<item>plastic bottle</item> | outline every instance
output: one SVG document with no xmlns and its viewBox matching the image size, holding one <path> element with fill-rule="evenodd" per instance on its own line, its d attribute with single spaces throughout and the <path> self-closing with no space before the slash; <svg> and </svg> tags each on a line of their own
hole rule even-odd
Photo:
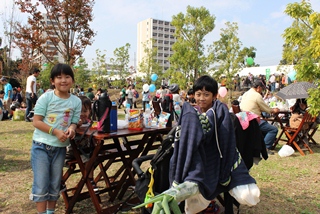
<svg viewBox="0 0 320 214">
<path fill-rule="evenodd" d="M 128 102 L 126 105 L 126 109 L 125 120 L 128 124 L 129 121 L 130 111 L 130 105 Z"/>
<path fill-rule="evenodd" d="M 174 109 L 175 112 L 178 116 L 180 119 L 181 112 L 181 108 L 179 104 L 179 102 L 175 102 Z M 176 122 L 178 122 L 177 120 Z"/>
<path fill-rule="evenodd" d="M 118 118 L 117 113 L 117 106 L 116 102 L 112 102 L 112 105 L 110 113 L 110 131 L 112 132 L 116 132 L 117 130 L 117 122 Z"/>
<path fill-rule="evenodd" d="M 143 112 L 144 124 L 145 128 L 151 128 L 152 119 L 151 118 L 151 113 L 150 104 L 146 104 L 146 107 L 144 113 Z"/>
</svg>

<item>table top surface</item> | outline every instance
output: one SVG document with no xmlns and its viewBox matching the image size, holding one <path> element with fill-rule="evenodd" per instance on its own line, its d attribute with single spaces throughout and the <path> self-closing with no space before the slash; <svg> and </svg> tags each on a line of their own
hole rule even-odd
<svg viewBox="0 0 320 214">
<path fill-rule="evenodd" d="M 108 139 L 116 137 L 122 137 L 136 135 L 151 133 L 167 133 L 173 128 L 171 127 L 166 127 L 162 128 L 156 127 L 148 128 L 144 128 L 141 130 L 134 130 L 124 129 L 120 129 L 115 132 L 105 133 L 97 132 L 97 129 L 91 127 L 86 133 L 87 136 L 90 136 L 94 131 L 93 137 L 96 139 Z M 77 134 L 83 134 L 86 129 L 86 127 L 81 127 L 76 129 Z"/>
</svg>

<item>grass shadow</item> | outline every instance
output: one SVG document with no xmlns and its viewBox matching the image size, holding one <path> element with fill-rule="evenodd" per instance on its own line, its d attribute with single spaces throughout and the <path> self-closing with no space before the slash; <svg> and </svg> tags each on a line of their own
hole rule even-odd
<svg viewBox="0 0 320 214">
<path fill-rule="evenodd" d="M 15 159 L 17 157 L 22 156 L 26 156 L 30 153 L 24 152 L 22 152 L 17 150 L 5 149 L 6 150 L 1 150 L 0 161 L 0 172 L 8 172 L 6 173 L 22 171 L 27 169 L 31 169 L 31 165 L 30 160 L 28 160 L 22 159 L 24 160 L 19 159 Z M 7 154 L 10 154 L 10 156 L 15 157 L 15 158 L 6 158 Z"/>
</svg>

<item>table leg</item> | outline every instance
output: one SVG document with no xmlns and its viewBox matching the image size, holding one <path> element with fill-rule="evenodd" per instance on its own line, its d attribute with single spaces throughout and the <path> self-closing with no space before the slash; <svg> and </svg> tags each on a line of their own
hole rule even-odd
<svg viewBox="0 0 320 214">
<path fill-rule="evenodd" d="M 121 160 L 123 164 L 124 170 L 123 174 L 120 179 L 115 189 L 110 195 L 110 201 L 114 201 L 122 186 L 126 180 L 128 175 L 130 177 L 128 178 L 130 182 L 134 182 L 134 176 L 131 170 L 131 163 L 130 161 L 133 154 L 132 149 L 131 151 L 130 144 L 128 148 L 127 146 L 127 151 L 130 157 L 128 158 L 125 157 L 124 152 L 125 152 L 122 148 L 120 143 L 119 138 L 113 138 L 113 140 L 119 152 Z"/>
<path fill-rule="evenodd" d="M 81 192 L 84 186 L 84 184 L 86 184 L 92 201 L 95 207 L 97 212 L 100 213 L 102 209 L 100 205 L 98 197 L 95 193 L 92 186 L 90 181 L 88 178 L 89 172 L 93 169 L 95 160 L 98 155 L 102 145 L 101 141 L 98 141 L 96 146 L 90 159 L 86 164 L 86 165 L 82 162 L 79 151 L 75 148 L 77 148 L 74 141 L 71 141 L 72 146 L 74 149 L 73 148 L 74 155 L 78 163 L 82 176 L 80 180 L 77 185 L 76 191 L 75 191 L 73 196 L 71 196 L 69 201 L 68 203 L 68 207 L 66 207 L 66 212 L 67 214 L 71 213 L 73 208 L 75 204 L 78 200 Z"/>
</svg>

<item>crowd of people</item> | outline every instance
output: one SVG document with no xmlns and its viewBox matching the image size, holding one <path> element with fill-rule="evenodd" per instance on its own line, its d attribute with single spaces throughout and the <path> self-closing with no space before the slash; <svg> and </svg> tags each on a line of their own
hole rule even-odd
<svg viewBox="0 0 320 214">
<path fill-rule="evenodd" d="M 25 116 L 25 122 L 33 122 L 35 129 L 33 136 L 33 142 L 31 150 L 31 161 L 34 178 L 30 199 L 36 202 L 37 212 L 41 214 L 45 213 L 53 214 L 61 189 L 61 183 L 62 169 L 65 162 L 66 154 L 70 139 L 74 139 L 76 128 L 89 121 L 92 102 L 99 99 L 101 94 L 109 91 L 99 88 L 94 92 L 94 88 L 88 88 L 87 92 L 79 86 L 72 88 L 75 82 L 73 71 L 69 65 L 58 63 L 52 69 L 50 75 L 52 89 L 44 91 L 36 82 L 41 70 L 35 68 L 27 79 L 24 97 L 20 94 L 20 90 L 11 86 L 6 77 L 2 77 L 0 81 L 5 90 L 0 90 L 0 121 L 4 116 L 6 110 L 9 118 L 13 111 L 11 104 L 18 103 L 21 108 L 24 99 L 26 103 Z M 208 163 L 203 163 L 214 170 L 217 162 L 222 161 L 229 170 L 235 165 L 234 161 L 241 158 L 235 147 L 235 137 L 227 105 L 219 100 L 218 83 L 211 77 L 206 75 L 198 78 L 193 86 L 186 90 L 181 90 L 179 84 L 161 85 L 154 93 L 144 89 L 139 93 L 134 84 L 123 85 L 119 93 L 118 108 L 138 108 L 137 101 L 140 97 L 142 103 L 141 109 L 145 110 L 147 104 L 154 100 L 161 100 L 170 93 L 173 102 L 181 107 L 183 113 L 182 118 L 178 121 L 180 126 L 191 131 L 187 136 L 181 135 L 180 143 L 187 142 L 186 137 L 194 139 L 194 147 L 197 158 L 201 159 L 201 154 L 212 158 Z M 272 105 L 278 101 L 275 92 L 288 83 L 284 76 L 279 81 L 273 73 L 266 83 L 265 76 L 254 77 L 250 72 L 247 78 L 241 79 L 238 74 L 234 79 L 234 90 L 241 90 L 245 87 L 250 87 L 247 91 L 243 92 L 233 104 L 239 105 L 241 111 L 250 112 L 258 116 L 260 129 L 263 134 L 268 154 L 273 154 L 273 146 L 279 129 L 271 124 L 265 119 L 271 115 L 280 112 L 280 108 Z M 223 174 L 217 181 L 214 174 L 201 177 L 198 183 L 202 184 L 199 194 L 203 197 L 210 198 L 214 195 L 214 191 L 218 182 L 227 182 L 232 172 Z M 183 177 L 179 170 L 185 169 L 184 164 L 189 163 L 192 169 L 197 170 L 194 162 L 179 161 L 180 157 L 174 156 L 176 162 L 175 169 L 171 179 L 180 183 L 190 180 L 199 179 L 192 176 Z M 234 168 L 233 176 L 242 173 L 249 179 L 245 182 L 238 180 L 237 185 L 245 185 L 256 182 L 250 176 L 243 163 L 240 162 L 238 166 Z M 207 132 L 193 131 L 202 129 L 204 125 L 198 127 L 196 121 L 201 114 L 205 114 L 215 131 L 208 129 Z M 292 113 L 303 114 L 307 106 L 306 101 L 299 99 L 291 108 Z M 201 147 L 198 143 L 205 138 L 214 144 L 208 143 Z M 89 177 L 93 186 L 98 190 L 93 180 L 93 172 L 90 172 Z M 221 143 L 225 145 L 230 144 L 230 148 L 218 147 Z M 187 152 L 186 156 L 188 161 L 194 157 Z M 187 102 L 191 105 L 183 105 Z"/>
</svg>

